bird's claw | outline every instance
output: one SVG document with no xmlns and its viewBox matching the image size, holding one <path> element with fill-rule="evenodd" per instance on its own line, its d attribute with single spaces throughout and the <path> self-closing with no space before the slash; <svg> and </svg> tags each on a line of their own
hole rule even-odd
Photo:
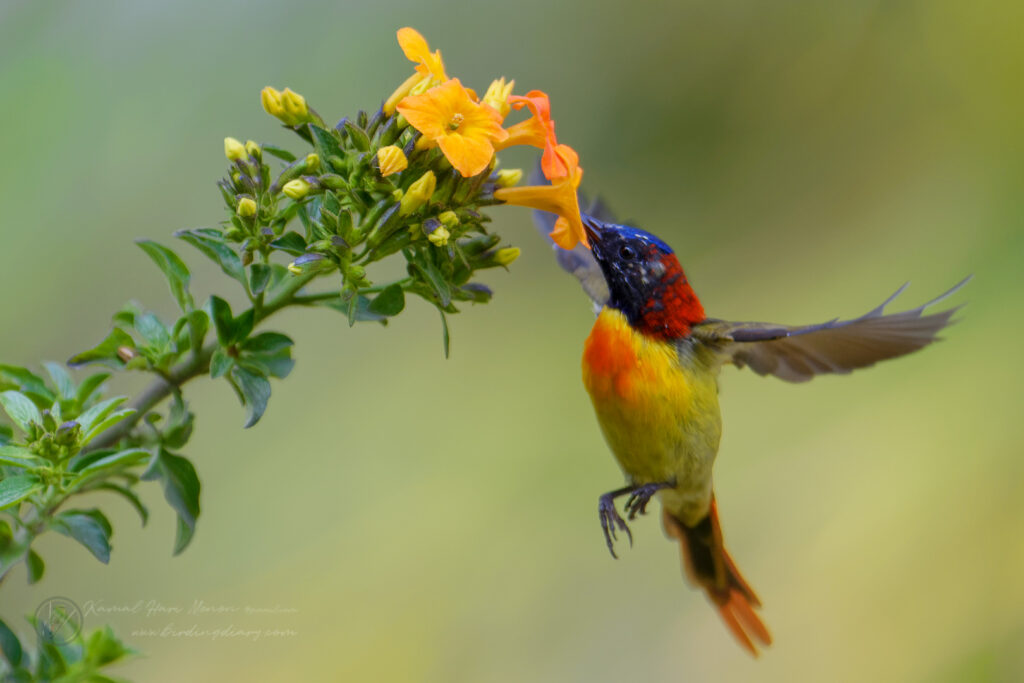
<svg viewBox="0 0 1024 683">
<path fill-rule="evenodd" d="M 671 484 L 665 483 L 655 483 L 643 485 L 637 488 L 632 491 L 624 506 L 624 511 L 630 521 L 634 520 L 638 514 L 642 515 L 646 514 L 646 507 L 656 492 L 664 488 L 669 488 Z"/>
<path fill-rule="evenodd" d="M 631 547 L 633 543 L 631 531 L 625 520 L 621 517 L 616 509 L 614 502 L 614 498 L 607 495 L 599 498 L 599 517 L 608 548 L 613 558 L 619 559 L 614 550 L 614 542 L 617 541 L 616 526 L 621 531 L 626 533 Z"/>
</svg>

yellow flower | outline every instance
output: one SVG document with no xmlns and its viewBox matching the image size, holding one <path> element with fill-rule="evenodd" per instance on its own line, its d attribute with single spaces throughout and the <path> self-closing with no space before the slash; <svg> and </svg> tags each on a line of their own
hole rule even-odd
<svg viewBox="0 0 1024 683">
<path fill-rule="evenodd" d="M 237 208 L 237 214 L 242 217 L 249 218 L 255 216 L 257 212 L 257 206 L 254 200 L 248 197 L 244 197 L 239 200 Z"/>
<path fill-rule="evenodd" d="M 377 153 L 377 159 L 381 175 L 384 177 L 405 170 L 408 166 L 408 160 L 402 149 L 395 145 L 389 145 L 379 149 Z"/>
<path fill-rule="evenodd" d="M 452 228 L 460 224 L 458 216 L 454 211 L 448 210 L 438 215 L 438 219 L 445 227 Z"/>
<path fill-rule="evenodd" d="M 403 196 L 400 201 L 401 207 L 399 211 L 400 215 L 405 216 L 412 213 L 428 202 L 436 188 L 436 177 L 433 171 L 428 170 L 410 186 Z"/>
<path fill-rule="evenodd" d="M 503 120 L 508 114 L 510 110 L 509 98 L 512 92 L 514 84 L 514 79 L 506 83 L 504 76 L 493 81 L 486 92 L 482 101 L 482 104 L 489 106 L 497 111 Z"/>
<path fill-rule="evenodd" d="M 283 186 L 282 191 L 285 195 L 294 200 L 299 200 L 306 196 L 309 192 L 311 188 L 310 184 L 306 181 L 300 178 L 301 179 L 295 179 L 290 181 Z"/>
<path fill-rule="evenodd" d="M 416 71 L 421 74 L 431 76 L 442 82 L 448 80 L 445 72 L 440 50 L 431 53 L 427 42 L 421 34 L 411 27 L 405 27 L 397 31 L 397 39 L 407 59 L 417 64 Z"/>
<path fill-rule="evenodd" d="M 261 91 L 261 100 L 263 107 L 267 113 L 277 118 L 287 126 L 295 126 L 310 120 L 309 110 L 303 97 L 287 88 L 282 92 L 268 86 Z"/>
<path fill-rule="evenodd" d="M 521 250 L 516 247 L 508 247 L 497 250 L 494 255 L 494 261 L 498 264 L 506 267 L 516 260 L 521 255 Z"/>
<path fill-rule="evenodd" d="M 389 116 L 393 114 L 398 103 L 412 92 L 414 88 L 420 91 L 427 89 L 448 80 L 445 71 L 440 51 L 430 52 L 428 43 L 421 34 L 409 27 L 398 29 L 397 36 L 399 44 L 408 59 L 417 64 L 415 73 L 404 81 L 386 101 L 383 106 L 384 113 Z"/>
<path fill-rule="evenodd" d="M 261 148 L 259 144 L 251 140 L 247 140 L 245 144 L 245 148 L 248 154 L 257 160 L 261 158 Z"/>
<path fill-rule="evenodd" d="M 439 226 L 428 235 L 428 240 L 434 245 L 439 247 L 447 245 L 450 237 L 450 232 L 443 226 Z"/>
<path fill-rule="evenodd" d="M 565 175 L 553 177 L 551 185 L 517 187 L 497 189 L 494 194 L 495 198 L 510 204 L 525 206 L 553 213 L 559 216 L 551 235 L 554 242 L 564 249 L 571 249 L 580 242 L 589 247 L 581 219 L 577 191 L 582 179 L 583 171 L 578 164 L 578 154 L 568 145 L 560 144 L 551 151 L 558 161 L 554 167 L 565 170 Z"/>
<path fill-rule="evenodd" d="M 226 137 L 224 140 L 224 149 L 227 159 L 231 161 L 236 161 L 244 159 L 249 155 L 244 145 L 239 141 L 232 137 Z"/>
<path fill-rule="evenodd" d="M 496 182 L 499 187 L 506 188 L 516 186 L 522 179 L 523 173 L 522 169 L 500 169 L 496 175 Z"/>
<path fill-rule="evenodd" d="M 453 79 L 420 95 L 405 97 L 396 108 L 428 141 L 437 143 L 448 160 L 464 177 L 472 177 L 487 168 L 494 154 L 493 142 L 503 140 L 509 135 L 501 126 L 501 117 L 493 108 L 475 103 L 458 79 Z"/>
</svg>

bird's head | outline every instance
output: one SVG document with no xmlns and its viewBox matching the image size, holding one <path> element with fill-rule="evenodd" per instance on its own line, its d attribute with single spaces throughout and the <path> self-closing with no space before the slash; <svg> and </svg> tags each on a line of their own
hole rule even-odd
<svg viewBox="0 0 1024 683">
<path fill-rule="evenodd" d="M 609 288 L 609 306 L 622 312 L 635 330 L 663 340 L 687 336 L 692 325 L 706 319 L 703 308 L 691 287 L 673 250 L 656 236 L 637 228 L 604 222 L 583 214 L 583 222 L 593 254 L 601 268 Z"/>
</svg>

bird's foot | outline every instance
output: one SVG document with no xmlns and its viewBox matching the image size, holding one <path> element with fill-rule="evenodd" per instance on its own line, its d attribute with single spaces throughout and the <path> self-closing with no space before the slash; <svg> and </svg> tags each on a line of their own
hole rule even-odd
<svg viewBox="0 0 1024 683">
<path fill-rule="evenodd" d="M 642 485 L 637 487 L 632 490 L 624 506 L 624 511 L 630 521 L 634 520 L 636 516 L 646 514 L 646 508 L 652 497 L 660 490 L 667 488 L 672 488 L 673 484 L 666 482 L 660 482 Z"/>
<path fill-rule="evenodd" d="M 619 490 L 602 495 L 599 499 L 599 518 L 609 551 L 614 559 L 619 559 L 614 550 L 614 543 L 617 539 L 616 529 L 625 532 L 628 537 L 631 548 L 632 546 L 632 534 L 627 524 L 617 511 L 614 500 L 617 495 L 622 495 L 628 491 Z"/>
</svg>

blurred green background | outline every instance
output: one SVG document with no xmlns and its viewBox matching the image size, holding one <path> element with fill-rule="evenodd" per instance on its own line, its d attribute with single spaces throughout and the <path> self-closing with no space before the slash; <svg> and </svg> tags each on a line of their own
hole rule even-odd
<svg viewBox="0 0 1024 683">
<path fill-rule="evenodd" d="M 63 537 L 51 535 L 38 543 L 49 569 L 42 583 L 27 588 L 22 568 L 3 585 L 0 614 L 12 624 L 53 594 L 101 607 L 152 603 L 281 609 L 267 614 L 86 614 L 87 628 L 109 623 L 144 655 L 118 671 L 137 680 L 606 681 L 1024 681 L 1024 471 L 1020 360 L 1024 189 L 1024 5 L 1013 1 L 783 2 L 361 2 L 6 2 L 0 3 L 0 221 L 1 359 L 24 364 L 66 358 L 107 333 L 110 313 L 131 297 L 161 312 L 173 309 L 161 277 L 131 240 L 217 222 L 223 136 L 294 144 L 259 107 L 259 88 L 291 86 L 329 119 L 373 106 L 410 72 L 394 40 L 395 28 L 412 24 L 444 52 L 450 73 L 481 89 L 499 74 L 551 94 L 560 137 L 580 150 L 588 189 L 674 245 L 707 309 L 714 316 L 802 323 L 863 313 L 911 278 L 903 306 L 917 305 L 972 272 L 977 277 L 953 303 L 970 302 L 944 342 L 918 355 L 856 374 L 794 386 L 727 368 L 721 381 L 725 431 L 715 477 L 728 547 L 760 596 L 777 644 L 755 662 L 734 644 L 702 596 L 683 584 L 677 549 L 664 540 L 656 514 L 635 524 L 636 545 L 616 563 L 607 556 L 597 522 L 596 497 L 623 481 L 602 440 L 579 378 L 579 356 L 593 316 L 576 283 L 559 271 L 521 208 L 494 210 L 498 230 L 524 253 L 510 271 L 488 274 L 497 298 L 452 319 L 453 358 L 443 359 L 436 311 L 417 303 L 387 328 L 348 325 L 333 312 L 289 312 L 272 324 L 295 334 L 299 362 L 290 380 L 276 384 L 267 417 L 250 432 L 227 384 L 202 381 L 188 388 L 200 419 L 190 448 L 203 482 L 203 515 L 192 547 L 172 559 L 173 518 L 155 484 L 143 489 L 154 513 L 147 530 L 120 500 L 97 499 L 115 520 L 114 553 L 108 568 Z M 168 625 L 286 631 L 263 639 L 132 636 Z M 230 287 L 185 245 L 198 296 Z"/>
</svg>

